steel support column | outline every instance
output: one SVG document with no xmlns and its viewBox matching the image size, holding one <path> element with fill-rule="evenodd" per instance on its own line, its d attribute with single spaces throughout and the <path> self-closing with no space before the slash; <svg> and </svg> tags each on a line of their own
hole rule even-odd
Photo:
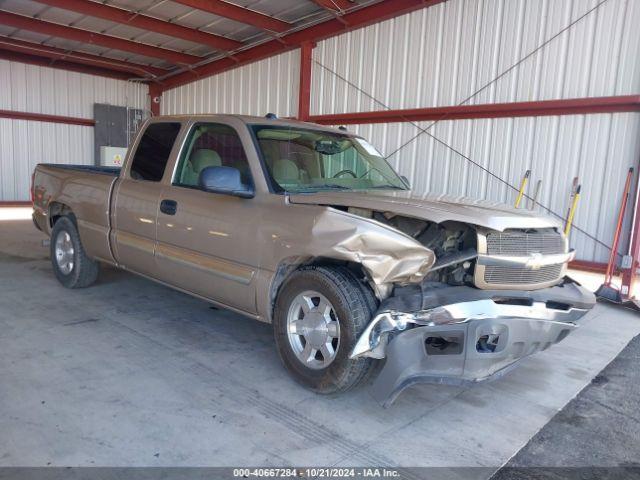
<svg viewBox="0 0 640 480">
<path fill-rule="evenodd" d="M 160 111 L 163 91 L 161 85 L 154 83 L 150 83 L 149 86 L 150 110 L 153 116 L 157 116 L 160 115 Z"/>
<path fill-rule="evenodd" d="M 622 279 L 621 294 L 626 298 L 633 298 L 633 291 L 637 277 L 637 272 L 640 267 L 640 213 L 639 209 L 640 201 L 640 177 L 636 183 L 636 188 L 632 220 L 632 226 L 630 234 L 630 260 L 631 264 L 629 268 L 622 270 Z"/>
<path fill-rule="evenodd" d="M 298 114 L 297 118 L 302 121 L 309 121 L 311 86 L 312 64 L 312 53 L 316 43 L 310 42 L 305 42 L 301 45 L 300 52 L 300 71 L 298 109 Z"/>
</svg>

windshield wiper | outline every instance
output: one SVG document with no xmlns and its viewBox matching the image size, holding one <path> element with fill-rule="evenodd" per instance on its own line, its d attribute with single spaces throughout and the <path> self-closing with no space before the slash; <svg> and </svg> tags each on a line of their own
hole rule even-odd
<svg viewBox="0 0 640 480">
<path fill-rule="evenodd" d="M 406 190 L 406 188 L 395 185 L 387 184 L 383 185 L 379 185 L 370 187 L 367 189 L 391 189 L 402 190 Z"/>
<path fill-rule="evenodd" d="M 312 186 L 305 188 L 294 190 L 297 192 L 311 192 L 321 190 L 333 189 L 342 190 L 351 190 L 351 188 L 349 187 L 344 186 L 335 184 L 323 184 L 325 185 Z"/>
</svg>

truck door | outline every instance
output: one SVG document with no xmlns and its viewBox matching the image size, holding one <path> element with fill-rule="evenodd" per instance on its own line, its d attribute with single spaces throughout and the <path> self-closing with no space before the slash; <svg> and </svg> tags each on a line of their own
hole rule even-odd
<svg viewBox="0 0 640 480">
<path fill-rule="evenodd" d="M 170 185 L 166 186 L 161 195 L 161 204 L 158 220 L 156 259 L 159 279 L 194 293 L 248 313 L 256 313 L 255 291 L 260 249 L 257 240 L 258 211 L 253 200 L 203 191 L 198 185 L 198 178 L 201 171 L 207 167 L 222 166 L 238 168 L 244 183 L 253 183 L 249 166 L 242 143 L 235 129 L 228 125 L 211 123 L 195 123 L 187 136 Z"/>
<path fill-rule="evenodd" d="M 154 277 L 155 267 L 154 253 L 156 238 L 156 226 L 160 195 L 163 187 L 161 181 L 181 126 L 180 122 L 155 122 L 149 124 L 134 146 L 135 150 L 131 156 L 115 192 L 112 210 L 113 221 L 112 242 L 118 263 L 127 269 Z"/>
</svg>

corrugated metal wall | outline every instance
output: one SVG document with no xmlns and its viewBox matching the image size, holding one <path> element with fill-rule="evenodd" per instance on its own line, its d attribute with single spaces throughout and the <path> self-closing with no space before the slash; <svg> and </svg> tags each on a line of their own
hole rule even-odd
<svg viewBox="0 0 640 480">
<path fill-rule="evenodd" d="M 244 66 L 164 92 L 161 107 L 161 114 L 200 113 L 228 113 L 252 115 L 264 115 L 269 112 L 282 116 L 295 116 L 297 111 L 298 97 L 300 51 L 295 50 Z"/>
<path fill-rule="evenodd" d="M 392 109 L 458 104 L 598 4 L 601 0 L 450 0 L 444 3 L 320 42 L 314 51 L 314 59 L 335 73 L 313 63 L 311 114 L 380 110 L 385 108 L 335 74 L 358 86 Z M 544 180 L 540 200 L 556 212 L 564 214 L 573 177 L 579 176 L 584 189 L 575 224 L 589 233 L 610 244 L 626 168 L 637 165 L 640 154 L 640 114 L 624 113 L 557 117 L 444 121 L 429 132 L 515 186 L 527 168 L 532 169 L 532 187 L 538 179 Z M 472 98 L 469 104 L 635 94 L 640 93 L 640 0 L 606 0 L 601 6 L 513 70 Z M 162 113 L 227 112 L 263 115 L 267 110 L 286 116 L 297 114 L 298 52 L 282 55 L 166 92 Z M 423 134 L 391 159 L 395 166 L 410 179 L 417 193 L 431 192 L 513 202 L 516 195 L 510 189 L 473 164 Z M 406 123 L 349 127 L 367 138 L 386 155 L 419 132 L 415 126 Z M 572 242 L 582 260 L 607 261 L 607 250 L 583 234 L 574 232 Z"/>
<path fill-rule="evenodd" d="M 320 42 L 314 50 L 314 60 L 358 86 L 392 109 L 457 105 L 596 5 L 602 0 L 450 0 L 444 3 Z M 467 103 L 489 103 L 632 94 L 640 92 L 640 3 L 636 0 L 607 0 L 603 5 Z M 313 72 L 311 114 L 380 110 L 384 108 L 315 62 Z"/>
<path fill-rule="evenodd" d="M 0 109 L 24 112 L 87 118 L 93 118 L 93 103 L 109 103 L 114 105 L 148 109 L 147 85 L 90 75 L 0 60 Z M 0 119 L 0 201 L 29 200 L 30 175 L 37 163 L 93 164 L 93 127 L 7 119 Z"/>
</svg>

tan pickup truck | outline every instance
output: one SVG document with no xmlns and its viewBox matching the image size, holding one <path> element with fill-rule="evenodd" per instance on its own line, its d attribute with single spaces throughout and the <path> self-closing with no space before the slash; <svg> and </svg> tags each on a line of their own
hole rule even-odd
<svg viewBox="0 0 640 480">
<path fill-rule="evenodd" d="M 147 122 L 138 134 L 121 169 L 41 164 L 35 168 L 32 190 L 35 226 L 51 236 L 51 258 L 56 277 L 67 288 L 87 287 L 97 280 L 100 262 L 122 268 L 245 315 L 273 324 L 276 345 L 285 366 L 299 382 L 320 393 L 343 391 L 377 373 L 371 393 L 388 406 L 404 388 L 416 382 L 465 383 L 494 378 L 510 369 L 519 360 L 562 340 L 594 304 L 594 296 L 564 275 L 573 254 L 558 224 L 550 218 L 496 204 L 412 196 L 408 184 L 367 141 L 344 130 L 268 117 L 210 115 L 158 117 Z"/>
</svg>

